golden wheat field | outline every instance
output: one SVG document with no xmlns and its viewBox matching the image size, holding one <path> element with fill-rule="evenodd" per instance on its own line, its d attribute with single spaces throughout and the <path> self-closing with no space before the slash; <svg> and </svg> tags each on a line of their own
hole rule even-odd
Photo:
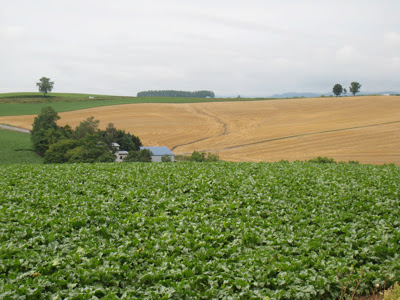
<svg viewBox="0 0 400 300">
<path fill-rule="evenodd" d="M 395 163 L 400 165 L 400 96 L 360 96 L 356 97 L 292 99 L 242 102 L 197 103 L 185 104 L 132 104 L 101 107 L 70 112 L 60 113 L 59 125 L 69 124 L 73 127 L 78 125 L 80 121 L 92 116 L 100 120 L 100 127 L 105 128 L 108 123 L 113 123 L 115 127 L 126 130 L 140 137 L 144 145 L 153 146 L 168 146 L 176 154 L 191 154 L 194 150 L 217 153 L 222 160 L 237 161 L 253 161 L 304 160 L 320 156 L 327 156 L 339 161 L 357 160 L 361 163 L 381 164 L 386 163 Z M 30 129 L 34 116 L 17 116 L 13 117 L 0 117 L 0 122 L 24 128 Z"/>
</svg>

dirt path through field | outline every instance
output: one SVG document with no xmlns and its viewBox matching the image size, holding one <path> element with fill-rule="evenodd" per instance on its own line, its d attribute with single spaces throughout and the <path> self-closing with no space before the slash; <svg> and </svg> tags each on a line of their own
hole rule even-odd
<svg viewBox="0 0 400 300">
<path fill-rule="evenodd" d="M 16 131 L 18 132 L 30 134 L 30 130 L 28 129 L 21 128 L 13 126 L 6 125 L 0 124 L 0 129 L 10 130 L 12 131 Z"/>
<path fill-rule="evenodd" d="M 341 161 L 357 160 L 363 163 L 395 163 L 400 165 L 400 97 L 392 96 L 361 96 L 355 97 L 294 99 L 244 102 L 195 103 L 187 104 L 135 104 L 101 107 L 70 112 L 60 113 L 60 125 L 69 124 L 73 127 L 78 125 L 80 121 L 92 116 L 101 121 L 100 126 L 104 129 L 108 123 L 113 123 L 118 128 L 124 129 L 140 137 L 145 145 L 166 145 L 177 154 L 189 154 L 196 150 L 218 153 L 222 159 L 236 161 L 274 161 L 282 159 L 293 160 L 303 160 L 319 156 L 329 156 Z M 15 117 L 0 117 L 0 123 L 5 123 L 30 130 L 34 116 L 17 116 Z"/>
</svg>

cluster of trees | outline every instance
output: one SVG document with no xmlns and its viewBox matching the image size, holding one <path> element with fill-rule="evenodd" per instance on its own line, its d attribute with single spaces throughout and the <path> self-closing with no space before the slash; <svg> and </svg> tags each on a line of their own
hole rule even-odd
<svg viewBox="0 0 400 300">
<path fill-rule="evenodd" d="M 205 98 L 209 97 L 211 98 L 215 98 L 215 96 L 214 92 L 205 90 L 191 92 L 189 91 L 164 90 L 152 90 L 150 91 L 142 91 L 138 93 L 137 92 L 137 97 L 180 97 L 201 98 Z"/>
<path fill-rule="evenodd" d="M 120 145 L 119 150 L 132 151 L 139 151 L 139 147 L 143 145 L 138 137 L 130 134 L 122 130 L 117 129 L 110 123 L 105 130 L 98 129 L 99 121 L 91 117 L 83 121 L 73 130 L 69 125 L 63 126 L 56 125 L 60 118 L 57 113 L 52 107 L 48 106 L 43 108 L 38 116 L 34 120 L 33 127 L 31 133 L 31 140 L 35 151 L 44 157 L 44 163 L 73 163 L 84 162 L 88 163 L 99 162 L 111 162 L 115 161 L 115 152 L 117 149 L 112 145 L 114 142 Z"/>
<path fill-rule="evenodd" d="M 336 96 L 340 96 L 341 94 L 346 95 L 347 93 L 347 89 L 342 87 L 342 85 L 340 84 L 335 84 L 333 88 L 333 92 Z M 361 86 L 362 85 L 357 82 L 351 82 L 349 89 L 350 92 L 354 95 L 360 91 Z"/>
</svg>

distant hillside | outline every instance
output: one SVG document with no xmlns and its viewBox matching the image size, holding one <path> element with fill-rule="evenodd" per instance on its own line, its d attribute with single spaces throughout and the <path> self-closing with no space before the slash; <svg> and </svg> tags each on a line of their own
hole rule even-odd
<svg viewBox="0 0 400 300">
<path fill-rule="evenodd" d="M 293 98 L 298 97 L 296 98 L 303 97 L 310 98 L 314 97 L 327 96 L 333 96 L 335 95 L 331 92 L 325 93 L 320 93 L 306 92 L 302 93 L 296 92 L 286 92 L 288 93 L 279 94 L 275 94 L 270 97 L 273 98 Z M 381 92 L 363 92 L 357 93 L 358 96 L 363 95 L 382 95 L 386 94 L 395 95 L 399 95 L 400 93 L 399 92 L 391 91 L 385 91 Z M 348 96 L 352 96 L 352 95 L 348 90 L 347 95 Z"/>
<path fill-rule="evenodd" d="M 59 124 L 63 126 L 68 124 L 73 128 L 90 115 L 101 121 L 103 128 L 109 123 L 113 123 L 115 127 L 120 128 L 139 136 L 145 145 L 164 145 L 170 148 L 175 154 L 190 155 L 195 151 L 217 153 L 222 161 L 252 161 L 307 160 L 320 156 L 331 157 L 338 161 L 356 161 L 375 164 L 394 163 L 400 165 L 400 139 L 396 138 L 400 129 L 400 120 L 395 112 L 400 110 L 400 96 L 386 96 L 329 97 L 280 99 L 268 101 L 228 101 L 224 103 L 200 102 L 181 105 L 172 105 L 166 102 L 155 105 L 116 105 L 106 108 L 97 108 L 60 114 Z M 0 123 L 8 124 L 30 129 L 36 115 L 14 116 L 0 117 Z M 20 108 L 15 106 L 14 111 L 20 112 Z M 0 115 L 3 108 L 0 103 Z M 18 105 L 22 107 L 29 104 Z"/>
<path fill-rule="evenodd" d="M 61 93 L 52 93 L 44 97 L 42 93 L 33 92 L 27 93 L 0 93 L 0 116 L 30 115 L 39 113 L 42 107 L 50 105 L 58 112 L 70 111 L 90 108 L 102 106 L 110 106 L 122 104 L 147 103 L 194 103 L 213 102 L 242 101 L 252 101 L 267 100 L 268 98 L 220 98 L 192 98 L 170 97 L 143 97 L 121 96 L 114 96 L 87 94 Z"/>
<path fill-rule="evenodd" d="M 317 93 L 306 92 L 302 93 L 294 92 L 290 92 L 286 93 L 280 94 L 275 94 L 270 97 L 273 98 L 286 98 L 303 97 L 319 97 L 322 95 L 327 95 L 325 94 L 320 94 L 322 93 L 317 94 Z"/>
<path fill-rule="evenodd" d="M 364 95 L 372 95 L 370 94 L 377 95 L 382 95 L 386 94 L 393 95 L 400 95 L 400 92 L 390 91 L 384 91 L 382 92 L 378 92 L 362 93 L 362 92 L 359 94 Z"/>
</svg>

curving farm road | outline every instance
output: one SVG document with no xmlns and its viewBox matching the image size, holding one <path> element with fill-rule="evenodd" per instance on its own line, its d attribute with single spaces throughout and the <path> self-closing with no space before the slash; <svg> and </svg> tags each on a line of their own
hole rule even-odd
<svg viewBox="0 0 400 300">
<path fill-rule="evenodd" d="M 2 129 L 16 131 L 29 134 L 31 133 L 31 131 L 27 129 L 17 127 L 13 126 L 0 124 L 0 129 Z"/>
</svg>

